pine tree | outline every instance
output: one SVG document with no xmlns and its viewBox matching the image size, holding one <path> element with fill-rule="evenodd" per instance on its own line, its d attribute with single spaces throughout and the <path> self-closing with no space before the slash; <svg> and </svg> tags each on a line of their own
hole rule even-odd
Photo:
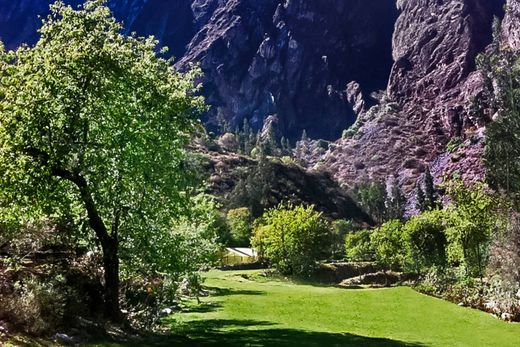
<svg viewBox="0 0 520 347">
<path fill-rule="evenodd" d="M 250 129 L 249 137 L 247 141 L 246 142 L 244 150 L 245 154 L 250 156 L 251 154 L 252 156 L 252 152 L 255 147 L 256 140 L 256 136 L 254 132 L 251 130 Z"/>
<path fill-rule="evenodd" d="M 295 157 L 301 161 L 305 161 L 305 158 L 309 150 L 309 138 L 307 135 L 306 130 L 303 130 L 301 138 L 296 144 Z"/>
<path fill-rule="evenodd" d="M 275 156 L 279 155 L 280 150 L 276 139 L 276 135 L 273 123 L 271 121 L 268 126 L 266 134 L 266 137 L 263 142 L 266 154 L 270 155 Z"/>
<path fill-rule="evenodd" d="M 426 210 L 431 209 L 435 209 L 440 206 L 438 206 L 438 196 L 431 173 L 429 168 L 428 167 L 425 174 L 424 183 L 424 188 L 425 204 Z"/>
<path fill-rule="evenodd" d="M 243 154 L 247 155 L 251 155 L 250 154 L 252 148 L 253 147 L 249 145 L 251 129 L 249 124 L 249 120 L 246 118 L 244 118 L 241 132 L 239 134 L 240 147 Z"/>
<path fill-rule="evenodd" d="M 386 209 L 386 218 L 390 220 L 393 219 L 402 219 L 404 215 L 405 211 L 406 199 L 398 183 L 394 181 L 391 184 L 387 192 L 386 203 L 385 201 Z"/>
<path fill-rule="evenodd" d="M 417 187 L 417 206 L 416 204 L 417 209 L 421 212 L 423 212 L 426 210 L 427 210 L 425 202 L 425 197 L 424 192 L 420 184 L 418 182 Z"/>
</svg>

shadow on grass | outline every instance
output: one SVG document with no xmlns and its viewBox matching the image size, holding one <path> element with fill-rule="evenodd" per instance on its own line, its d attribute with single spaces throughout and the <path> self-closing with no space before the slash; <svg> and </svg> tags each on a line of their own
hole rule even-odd
<svg viewBox="0 0 520 347">
<path fill-rule="evenodd" d="M 202 303 L 195 305 L 197 306 L 191 306 L 182 310 L 186 313 L 188 312 L 191 313 L 207 313 L 216 311 L 223 306 L 219 303 L 209 302 L 200 302 Z"/>
<path fill-rule="evenodd" d="M 330 333 L 278 328 L 273 323 L 251 320 L 218 320 L 195 321 L 172 327 L 175 335 L 152 336 L 138 342 L 130 343 L 123 346 L 148 346 L 152 347 L 181 346 L 249 346 L 267 347 L 274 346 L 307 346 L 318 347 L 325 346 L 329 347 L 334 346 L 392 347 L 417 347 L 426 345 L 415 343 L 408 343 L 389 339 L 365 337 L 346 333 Z"/>
<path fill-rule="evenodd" d="M 239 295 L 263 295 L 267 294 L 263 291 L 251 290 L 240 290 L 227 288 L 217 287 L 204 287 L 207 289 L 211 292 L 211 296 L 216 297 L 222 296 Z"/>
</svg>

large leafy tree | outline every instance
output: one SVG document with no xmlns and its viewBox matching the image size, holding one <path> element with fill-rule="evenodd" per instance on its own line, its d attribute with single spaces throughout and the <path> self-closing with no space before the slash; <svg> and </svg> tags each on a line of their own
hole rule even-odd
<svg viewBox="0 0 520 347">
<path fill-rule="evenodd" d="M 453 201 L 450 225 L 446 230 L 446 234 L 448 243 L 448 257 L 453 262 L 463 264 L 468 275 L 482 278 L 489 255 L 489 248 L 492 236 L 498 221 L 498 217 L 495 210 L 498 206 L 498 201 L 491 196 L 486 191 L 487 187 L 483 183 L 478 183 L 470 187 L 466 185 L 461 179 L 457 179 L 450 182 L 448 186 L 448 192 Z"/>
<path fill-rule="evenodd" d="M 280 205 L 276 208 L 268 210 L 261 218 L 256 226 L 252 244 L 264 256 L 282 273 L 303 276 L 309 276 L 315 268 L 317 261 L 322 255 L 322 251 L 329 248 L 330 236 L 329 237 L 330 228 L 329 223 L 323 219 L 321 213 L 317 212 L 313 206 L 306 207 L 302 206 L 294 206 L 290 205 Z"/>
<path fill-rule="evenodd" d="M 517 209 L 520 204 L 520 67 L 520 54 L 506 46 L 500 46 L 500 26 L 498 20 L 495 24 L 495 40 L 491 47 L 486 53 L 479 56 L 477 61 L 484 80 L 486 88 L 480 101 L 476 106 L 496 111 L 493 121 L 487 126 L 486 135 L 486 145 L 484 159 L 487 171 L 486 176 L 488 182 L 492 188 L 503 192 L 517 204 Z"/>
<path fill-rule="evenodd" d="M 121 317 L 118 300 L 120 255 L 135 241 L 147 245 L 157 236 L 169 229 L 173 222 L 172 214 L 179 210 L 183 197 L 180 187 L 184 184 L 185 173 L 181 168 L 183 147 L 198 124 L 197 115 L 203 106 L 203 99 L 193 96 L 197 89 L 195 82 L 199 72 L 196 68 L 182 75 L 173 69 L 171 62 L 160 57 L 156 39 L 150 38 L 127 37 L 121 34 L 121 25 L 115 21 L 102 0 L 92 0 L 75 10 L 59 1 L 51 6 L 51 13 L 43 22 L 40 39 L 34 47 L 23 46 L 13 52 L 0 51 L 0 202 L 5 219 L 19 220 L 58 213 L 64 208 L 74 211 L 78 217 L 84 216 L 103 252 L 105 295 L 107 315 L 115 319 Z"/>
</svg>

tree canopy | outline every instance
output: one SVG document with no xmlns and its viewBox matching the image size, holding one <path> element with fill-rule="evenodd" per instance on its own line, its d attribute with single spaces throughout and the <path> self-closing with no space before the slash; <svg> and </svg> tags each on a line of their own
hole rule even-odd
<svg viewBox="0 0 520 347">
<path fill-rule="evenodd" d="M 101 245 L 104 256 L 106 298 L 109 315 L 116 316 L 119 267 L 119 252 L 125 252 L 125 245 L 139 240 L 148 245 L 155 236 L 174 226 L 173 216 L 184 204 L 183 187 L 187 179 L 182 167 L 183 148 L 198 125 L 198 115 L 203 108 L 203 98 L 195 96 L 198 89 L 195 79 L 201 74 L 197 67 L 183 74 L 173 68 L 171 61 L 160 57 L 158 43 L 154 38 L 140 38 L 121 34 L 122 25 L 114 19 L 102 0 L 92 0 L 75 9 L 59 1 L 51 6 L 51 14 L 44 20 L 40 31 L 41 37 L 34 47 L 23 46 L 11 53 L 0 47 L 0 202 L 3 218 L 17 221 L 70 211 L 79 219 L 85 219 Z"/>
</svg>

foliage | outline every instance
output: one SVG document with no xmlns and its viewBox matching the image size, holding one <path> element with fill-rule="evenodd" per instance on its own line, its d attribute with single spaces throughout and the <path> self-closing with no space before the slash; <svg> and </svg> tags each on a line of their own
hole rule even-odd
<svg viewBox="0 0 520 347">
<path fill-rule="evenodd" d="M 346 254 L 347 258 L 351 261 L 361 261 L 359 262 L 368 261 L 373 261 L 375 258 L 375 254 L 374 250 L 372 246 L 371 240 L 372 230 L 360 230 L 362 231 L 352 232 L 346 235 L 345 240 L 345 246 Z"/>
<path fill-rule="evenodd" d="M 453 201 L 450 226 L 446 229 L 446 233 L 448 242 L 448 256 L 451 262 L 460 263 L 465 267 L 468 275 L 473 276 L 482 277 L 488 257 L 488 252 L 492 234 L 496 225 L 497 216 L 494 211 L 497 205 L 494 199 L 486 193 L 484 184 L 476 184 L 471 187 L 466 186 L 461 179 L 451 181 L 448 185 L 448 192 Z"/>
<path fill-rule="evenodd" d="M 446 211 L 440 210 L 429 210 L 408 220 L 404 226 L 404 231 L 410 243 L 411 258 L 418 273 L 422 270 L 433 266 L 442 268 L 447 264 L 446 247 L 447 243 L 446 239 L 445 230 L 448 226 L 449 218 Z"/>
<path fill-rule="evenodd" d="M 260 217 L 269 203 L 268 199 L 274 175 L 268 159 L 262 152 L 260 155 L 256 166 L 252 167 L 245 177 L 240 179 L 234 188 L 230 195 L 229 204 L 231 208 L 235 208 L 246 207 L 250 210 L 253 217 L 256 218 Z"/>
<path fill-rule="evenodd" d="M 386 218 L 386 207 L 385 203 L 386 199 L 386 188 L 384 182 L 372 182 L 360 185 L 357 185 L 353 190 L 353 194 L 356 200 L 365 211 L 377 222 L 382 223 Z"/>
<path fill-rule="evenodd" d="M 518 203 L 518 199 L 520 195 L 520 137 L 520 127 L 520 54 L 506 47 L 500 46 L 500 27 L 498 21 L 495 25 L 495 42 L 488 51 L 478 57 L 477 62 L 486 86 L 484 96 L 478 106 L 481 113 L 485 108 L 497 111 L 493 121 L 488 125 L 486 131 L 486 143 L 484 161 L 487 169 L 486 176 L 487 181 L 493 189 L 502 191 Z"/>
<path fill-rule="evenodd" d="M 201 194 L 190 200 L 187 210 L 181 216 L 173 220 L 171 230 L 155 234 L 147 233 L 136 234 L 128 244 L 128 251 L 123 258 L 124 262 L 123 271 L 124 278 L 130 278 L 137 272 L 142 276 L 154 276 L 161 275 L 177 281 L 188 276 L 193 272 L 211 266 L 217 261 L 220 248 L 219 243 L 219 237 L 222 233 L 222 229 L 226 228 L 225 221 L 218 210 L 218 206 L 211 197 Z"/>
<path fill-rule="evenodd" d="M 38 335 L 46 333 L 63 323 L 63 317 L 67 299 L 66 292 L 63 286 L 64 278 L 54 278 L 51 280 L 47 279 L 43 281 L 35 278 L 29 278 L 23 281 L 19 281 L 14 284 L 13 292 L 9 294 L 0 296 L 0 317 L 7 320 L 23 331 L 32 335 Z"/>
<path fill-rule="evenodd" d="M 439 196 L 435 185 L 429 168 L 428 167 L 424 175 L 423 186 L 419 182 L 417 185 L 417 207 L 421 212 L 439 208 L 442 206 L 439 200 Z"/>
<path fill-rule="evenodd" d="M 227 216 L 227 221 L 230 229 L 232 240 L 231 245 L 239 247 L 249 247 L 252 235 L 253 229 L 253 219 L 250 210 L 247 208 L 239 208 L 228 211 Z"/>
<path fill-rule="evenodd" d="M 328 247 L 330 225 L 322 218 L 321 213 L 316 212 L 313 206 L 306 207 L 302 206 L 294 206 L 290 205 L 280 205 L 276 208 L 267 211 L 256 226 L 252 245 L 277 268 L 281 273 L 305 276 L 310 275 L 321 255 L 321 250 Z"/>
<path fill-rule="evenodd" d="M 181 190 L 187 183 L 185 173 L 181 168 L 183 153 L 182 148 L 198 125 L 197 117 L 203 106 L 203 99 L 193 96 L 197 90 L 195 79 L 200 76 L 200 70 L 195 68 L 183 74 L 174 69 L 171 62 L 159 57 L 157 43 L 153 38 L 127 37 L 121 34 L 122 26 L 112 18 L 109 10 L 101 0 L 88 1 L 77 11 L 59 1 L 51 6 L 51 14 L 43 22 L 40 39 L 33 48 L 23 46 L 11 53 L 0 52 L 0 198 L 4 220 L 37 220 L 43 216 L 71 213 L 78 219 L 87 221 L 103 251 L 104 257 L 107 316 L 118 317 L 118 254 L 123 259 L 130 259 L 142 251 L 136 249 L 136 244 L 145 248 L 144 253 L 151 244 L 134 242 L 140 239 L 157 240 L 172 229 L 172 215 L 179 211 L 186 196 Z"/>
<path fill-rule="evenodd" d="M 461 138 L 459 137 L 453 137 L 455 138 L 451 138 L 446 147 L 448 152 L 450 153 L 454 153 L 459 149 L 462 144 Z"/>
<path fill-rule="evenodd" d="M 402 219 L 405 213 L 406 203 L 406 198 L 403 193 L 401 188 L 397 182 L 394 180 L 388 185 L 387 189 L 385 203 L 385 218 L 390 220 L 393 219 Z"/>
<path fill-rule="evenodd" d="M 507 320 L 513 319 L 517 321 L 520 320 L 520 221 L 518 213 L 508 209 L 506 215 L 501 217 L 499 231 L 494 234 L 493 240 L 490 251 L 490 259 L 486 274 L 490 279 L 490 285 L 487 289 L 486 295 L 489 299 L 489 304 L 488 309 L 500 316 L 505 315 Z"/>
<path fill-rule="evenodd" d="M 398 220 L 392 220 L 385 223 L 379 228 L 375 229 L 370 238 L 373 249 L 374 247 L 376 260 L 383 266 L 392 269 L 405 269 L 409 264 L 409 246 L 407 238 L 403 228 L 403 224 Z"/>
<path fill-rule="evenodd" d="M 330 253 L 333 259 L 338 259 L 344 257 L 344 244 L 345 236 L 349 233 L 353 231 L 353 224 L 351 220 L 344 220 L 343 219 L 332 222 L 330 233 L 330 244 L 331 248 Z"/>
</svg>

